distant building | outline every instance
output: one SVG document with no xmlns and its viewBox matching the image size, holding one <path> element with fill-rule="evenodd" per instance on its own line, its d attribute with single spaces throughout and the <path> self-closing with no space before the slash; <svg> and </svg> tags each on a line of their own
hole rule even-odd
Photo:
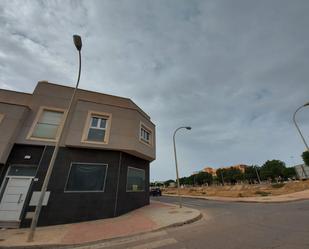
<svg viewBox="0 0 309 249">
<path fill-rule="evenodd" d="M 309 166 L 308 166 L 304 164 L 299 164 L 294 166 L 298 179 L 302 180 L 305 179 L 309 179 Z"/>
<path fill-rule="evenodd" d="M 235 165 L 226 167 L 219 167 L 222 169 L 228 169 L 232 168 L 239 169 L 243 174 L 245 171 L 245 170 L 248 166 L 249 165 L 241 164 L 237 164 L 239 165 Z M 216 173 L 217 169 L 210 167 L 206 167 L 201 171 L 204 172 L 211 174 L 212 176 L 216 176 Z"/>
<path fill-rule="evenodd" d="M 170 182 L 168 187 L 174 188 L 175 186 L 176 188 L 176 183 L 174 182 Z"/>
<path fill-rule="evenodd" d="M 248 166 L 244 164 L 239 164 L 237 165 L 236 165 L 228 167 L 228 168 L 232 168 L 239 169 L 243 174 L 245 171 L 245 170 Z"/>
<path fill-rule="evenodd" d="M 216 176 L 216 169 L 215 169 L 211 167 L 206 167 L 201 171 L 211 174 L 212 176 Z"/>
</svg>

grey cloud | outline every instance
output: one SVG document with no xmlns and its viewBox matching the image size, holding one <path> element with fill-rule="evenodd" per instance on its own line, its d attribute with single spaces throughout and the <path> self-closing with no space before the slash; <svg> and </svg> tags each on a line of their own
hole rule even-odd
<svg viewBox="0 0 309 249">
<path fill-rule="evenodd" d="M 192 125 L 193 131 L 181 131 L 177 137 L 181 174 L 189 174 L 207 165 L 218 167 L 238 163 L 262 163 L 268 159 L 276 158 L 284 160 L 289 164 L 291 155 L 299 162 L 303 147 L 291 120 L 292 113 L 301 104 L 309 101 L 308 68 L 308 18 L 309 2 L 304 0 L 291 1 L 285 0 L 258 1 L 234 0 L 187 1 L 183 0 L 159 1 L 26 1 L 22 3 L 15 1 L 1 1 L 0 6 L 1 35 L 0 54 L 0 87 L 31 92 L 37 81 L 43 79 L 68 85 L 72 85 L 75 80 L 77 54 L 72 45 L 72 33 L 80 33 L 83 37 L 83 69 L 81 83 L 81 88 L 129 97 L 150 115 L 157 126 L 157 160 L 151 165 L 151 179 L 175 178 L 172 145 L 172 134 L 175 128 L 181 125 Z M 309 121 L 308 110 L 304 110 L 297 115 L 305 134 L 309 137 Z"/>
</svg>

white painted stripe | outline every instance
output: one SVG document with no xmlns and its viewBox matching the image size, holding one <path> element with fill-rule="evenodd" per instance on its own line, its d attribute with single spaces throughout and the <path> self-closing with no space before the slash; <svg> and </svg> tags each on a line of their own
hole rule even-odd
<svg viewBox="0 0 309 249">
<path fill-rule="evenodd" d="M 153 242 L 147 243 L 140 245 L 126 248 L 129 249 L 154 249 L 160 247 L 169 245 L 177 243 L 177 241 L 175 239 L 171 238 L 170 239 L 166 239 Z"/>
<path fill-rule="evenodd" d="M 187 205 L 187 206 L 191 205 L 189 206 L 197 205 L 195 206 L 205 207 L 206 209 L 205 204 L 196 202 L 187 202 L 182 204 L 185 206 Z"/>
<path fill-rule="evenodd" d="M 86 246 L 82 246 L 74 247 L 76 249 L 92 249 L 103 248 L 122 245 L 124 244 L 133 243 L 141 240 L 145 240 L 153 238 L 167 235 L 167 232 L 165 231 L 158 231 L 156 232 L 148 233 L 140 235 L 137 235 L 133 237 L 121 238 L 118 239 L 114 241 L 108 241 Z"/>
<path fill-rule="evenodd" d="M 197 202 L 186 202 L 182 205 L 190 205 L 203 206 L 205 207 L 205 203 Z"/>
</svg>

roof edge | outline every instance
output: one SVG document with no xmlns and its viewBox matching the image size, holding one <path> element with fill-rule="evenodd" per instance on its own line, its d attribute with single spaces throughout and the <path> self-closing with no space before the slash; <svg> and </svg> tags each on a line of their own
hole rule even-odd
<svg viewBox="0 0 309 249">
<path fill-rule="evenodd" d="M 107 94 L 105 93 L 88 90 L 82 88 L 78 88 L 78 91 L 82 91 L 90 93 L 104 95 L 106 96 L 118 98 L 129 101 L 131 103 L 135 106 L 136 106 L 138 110 L 142 113 L 150 120 L 151 120 L 150 115 L 149 115 L 144 111 L 131 99 L 126 97 L 122 97 L 117 95 Z M 46 80 L 41 80 L 43 81 L 38 81 L 37 86 L 35 88 L 40 84 L 44 84 L 53 85 L 61 87 L 70 89 L 74 89 L 74 87 L 58 84 L 59 83 L 50 82 Z M 35 92 L 35 89 L 34 90 Z"/>
</svg>

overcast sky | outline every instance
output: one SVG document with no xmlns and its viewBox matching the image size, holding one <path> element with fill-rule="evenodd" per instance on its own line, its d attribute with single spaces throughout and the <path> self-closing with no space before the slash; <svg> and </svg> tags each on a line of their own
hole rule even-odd
<svg viewBox="0 0 309 249">
<path fill-rule="evenodd" d="M 292 115 L 295 109 L 309 100 L 309 0 L 293 0 L 214 0 L 204 1 L 182 0 L 74 1 L 23 1 L 1 0 L 0 5 L 0 87 L 19 91 L 32 92 L 37 82 L 43 80 L 74 86 L 77 70 L 77 53 L 72 43 L 72 33 L 80 34 L 83 39 L 81 88 L 128 97 L 149 114 L 156 125 L 157 139 L 157 159 L 151 165 L 151 180 L 164 180 L 175 177 L 175 171 L 172 142 L 172 133 L 177 126 L 192 125 L 192 131 L 180 130 L 177 136 L 180 175 L 185 176 L 206 166 L 219 167 L 242 163 L 247 164 L 262 164 L 269 159 L 281 159 L 288 165 L 301 162 L 300 155 L 305 148 L 292 122 Z M 297 117 L 305 136 L 309 139 L 309 108 L 304 108 Z"/>
</svg>

